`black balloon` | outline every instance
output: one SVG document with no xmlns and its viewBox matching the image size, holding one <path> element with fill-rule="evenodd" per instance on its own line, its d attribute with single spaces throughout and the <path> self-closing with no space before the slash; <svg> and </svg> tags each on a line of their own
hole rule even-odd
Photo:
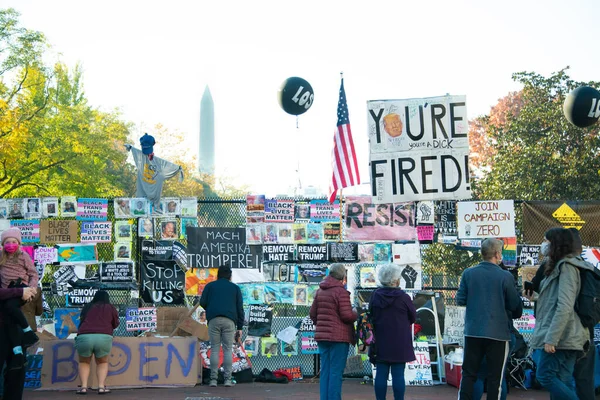
<svg viewBox="0 0 600 400">
<path fill-rule="evenodd" d="M 574 125 L 581 128 L 589 127 L 590 126 L 597 122 L 600 116 L 600 92 L 592 87 L 586 86 L 582 86 L 572 91 L 567 97 L 563 105 L 564 114 L 567 120 Z"/>
<path fill-rule="evenodd" d="M 279 104 L 286 113 L 293 115 L 299 115 L 304 113 L 312 106 L 314 98 L 314 93 L 310 84 L 304 79 L 297 77 L 290 77 L 284 81 L 278 93 Z"/>
</svg>

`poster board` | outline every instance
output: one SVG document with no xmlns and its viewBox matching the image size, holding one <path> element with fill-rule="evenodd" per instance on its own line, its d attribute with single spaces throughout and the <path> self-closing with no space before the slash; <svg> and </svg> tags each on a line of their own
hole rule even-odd
<svg viewBox="0 0 600 400">
<path fill-rule="evenodd" d="M 445 343 L 459 343 L 460 346 L 464 346 L 464 324 L 466 311 L 466 307 L 460 306 L 446 306 L 445 309 L 444 330 L 443 337 Z"/>
<path fill-rule="evenodd" d="M 468 202 L 464 201 L 458 202 L 457 210 L 458 218 L 458 237 L 464 239 L 496 237 L 511 238 L 516 236 L 515 229 L 515 221 L 514 200 L 487 200 L 485 201 L 474 201 Z"/>
<path fill-rule="evenodd" d="M 197 341 L 196 337 L 176 338 L 164 338 L 142 337 L 133 338 L 115 337 L 109 360 L 108 382 L 111 388 L 175 387 L 180 386 L 194 387 L 198 379 L 199 354 Z M 42 341 L 44 359 L 42 370 L 42 390 L 75 390 L 79 384 L 78 371 L 78 360 L 74 340 Z M 91 387 L 96 388 L 97 384 L 94 365 L 90 374 Z"/>
<path fill-rule="evenodd" d="M 415 361 L 406 363 L 405 374 L 405 384 L 408 386 L 433 386 L 433 380 L 430 359 L 429 346 L 428 342 L 413 342 L 413 347 L 416 359 Z"/>
</svg>

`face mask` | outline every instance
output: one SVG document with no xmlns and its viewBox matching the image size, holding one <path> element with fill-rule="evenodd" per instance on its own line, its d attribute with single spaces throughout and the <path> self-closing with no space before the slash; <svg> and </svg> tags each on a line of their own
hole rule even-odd
<svg viewBox="0 0 600 400">
<path fill-rule="evenodd" d="M 15 243 L 8 243 L 3 246 L 4 251 L 5 251 L 10 254 L 14 253 L 18 250 L 19 246 L 19 244 Z"/>
<path fill-rule="evenodd" d="M 544 256 L 548 256 L 549 252 L 550 242 L 543 242 L 541 245 L 540 253 Z"/>
</svg>

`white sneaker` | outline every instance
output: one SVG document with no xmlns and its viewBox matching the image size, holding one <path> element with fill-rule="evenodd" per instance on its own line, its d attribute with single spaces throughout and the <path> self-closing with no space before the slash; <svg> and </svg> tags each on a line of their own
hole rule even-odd
<svg viewBox="0 0 600 400">
<path fill-rule="evenodd" d="M 227 380 L 224 382 L 224 386 L 227 387 L 232 387 L 236 384 L 231 380 Z"/>
<path fill-rule="evenodd" d="M 210 385 L 208 386 L 213 387 L 217 387 L 217 380 L 211 380 L 210 383 Z"/>
</svg>

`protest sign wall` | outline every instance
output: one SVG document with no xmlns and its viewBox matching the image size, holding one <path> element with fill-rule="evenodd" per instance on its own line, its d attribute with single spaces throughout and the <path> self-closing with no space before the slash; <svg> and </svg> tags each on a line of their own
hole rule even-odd
<svg viewBox="0 0 600 400">
<path fill-rule="evenodd" d="M 111 388 L 171 387 L 176 386 L 187 386 L 192 387 L 196 385 L 199 373 L 198 343 L 196 337 L 169 338 L 137 337 L 133 338 L 115 337 L 111 350 L 108 376 Z M 78 378 L 78 359 L 73 340 L 42 341 L 44 359 L 42 370 L 42 390 L 75 390 L 80 382 Z M 90 374 L 90 387 L 97 387 L 95 368 L 92 364 L 92 370 Z"/>
<path fill-rule="evenodd" d="M 458 237 L 467 239 L 472 238 L 503 237 L 515 237 L 515 223 L 514 200 L 491 200 L 488 201 L 458 202 Z"/>
<path fill-rule="evenodd" d="M 446 199 L 467 199 L 471 197 L 468 162 L 469 149 L 468 138 L 468 123 L 466 113 L 466 96 L 442 96 L 429 98 L 398 100 L 380 100 L 367 102 L 370 151 L 370 164 L 371 190 L 374 203 L 389 203 L 403 201 Z"/>
<path fill-rule="evenodd" d="M 345 228 L 344 230 L 346 241 L 404 240 L 410 241 L 417 239 L 415 224 L 414 207 L 413 203 L 383 204 L 374 204 L 370 196 L 346 196 L 346 203 Z"/>
<path fill-rule="evenodd" d="M 78 222 L 71 220 L 40 220 L 40 243 L 72 243 L 77 242 L 78 226 Z"/>
<path fill-rule="evenodd" d="M 217 268 L 222 265 L 227 265 L 233 268 L 258 268 L 261 262 L 262 252 L 260 246 L 249 246 L 246 242 L 246 230 L 243 228 L 221 228 L 187 227 L 188 243 L 188 265 L 192 268 Z"/>
</svg>

